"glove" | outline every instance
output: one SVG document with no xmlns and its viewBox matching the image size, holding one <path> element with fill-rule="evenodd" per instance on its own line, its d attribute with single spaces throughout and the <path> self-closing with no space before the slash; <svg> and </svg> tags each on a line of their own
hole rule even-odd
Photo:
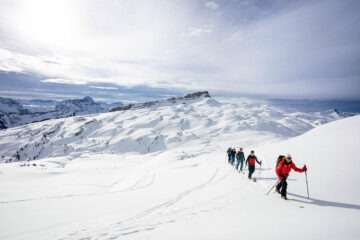
<svg viewBox="0 0 360 240">
<path fill-rule="evenodd" d="M 306 173 L 307 169 L 304 165 L 303 169 Z"/>
</svg>

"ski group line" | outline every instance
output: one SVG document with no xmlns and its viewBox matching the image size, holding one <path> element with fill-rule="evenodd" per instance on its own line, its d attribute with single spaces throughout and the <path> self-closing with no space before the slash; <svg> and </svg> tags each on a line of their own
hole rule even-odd
<svg viewBox="0 0 360 240">
<path fill-rule="evenodd" d="M 271 192 L 276 185 L 275 191 L 281 195 L 281 198 L 287 200 L 287 179 L 289 175 L 291 170 L 302 173 L 303 171 L 306 174 L 307 170 L 306 164 L 303 168 L 297 168 L 295 164 L 293 163 L 291 155 L 287 154 L 286 156 L 282 155 L 278 157 L 276 165 L 275 172 L 279 180 L 277 182 L 270 190 L 267 194 Z M 245 162 L 245 169 L 248 165 L 248 178 L 251 179 L 253 174 L 255 171 L 255 166 L 257 162 L 262 167 L 262 161 L 258 161 L 253 149 L 245 160 L 245 156 L 242 147 L 237 151 L 233 148 L 229 147 L 227 151 L 228 159 L 228 163 L 234 167 L 239 172 L 243 172 L 244 160 Z M 306 180 L 308 197 L 309 198 L 307 175 L 306 176 Z M 256 181 L 256 178 L 252 179 Z"/>
</svg>

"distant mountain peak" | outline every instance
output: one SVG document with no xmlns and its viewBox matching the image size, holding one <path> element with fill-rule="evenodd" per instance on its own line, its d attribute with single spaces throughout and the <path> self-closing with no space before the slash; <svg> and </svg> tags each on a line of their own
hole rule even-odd
<svg viewBox="0 0 360 240">
<path fill-rule="evenodd" d="M 353 116 L 355 115 L 354 113 L 344 112 L 341 111 L 335 108 L 327 111 L 326 112 L 326 113 L 333 114 L 334 114 L 339 117 L 342 118 Z"/>
<path fill-rule="evenodd" d="M 61 102 L 58 103 L 55 108 L 56 110 L 66 112 L 82 112 L 95 113 L 103 111 L 104 109 L 90 97 L 88 96 L 85 97 L 81 99 L 75 99 L 65 100 Z"/>
<path fill-rule="evenodd" d="M 19 102 L 14 100 L 15 99 L 0 97 L 0 112 L 9 113 L 11 113 L 26 114 L 30 112 L 22 106 Z"/>
<path fill-rule="evenodd" d="M 94 100 L 89 96 L 87 96 L 82 99 L 84 102 L 94 103 Z"/>
</svg>

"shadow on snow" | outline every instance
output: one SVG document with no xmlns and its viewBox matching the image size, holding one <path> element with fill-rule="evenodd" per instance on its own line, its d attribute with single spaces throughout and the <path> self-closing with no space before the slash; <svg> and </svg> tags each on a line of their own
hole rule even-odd
<svg viewBox="0 0 360 240">
<path fill-rule="evenodd" d="M 308 200 L 309 201 L 305 201 L 297 199 L 293 199 L 293 201 L 297 201 L 298 202 L 312 204 L 320 206 L 326 206 L 333 207 L 346 208 L 351 209 L 360 210 L 360 205 L 355 204 L 351 204 L 338 202 L 327 201 L 313 198 L 307 199 L 308 198 L 297 194 L 289 193 L 287 194 L 293 196 L 297 197 Z"/>
</svg>

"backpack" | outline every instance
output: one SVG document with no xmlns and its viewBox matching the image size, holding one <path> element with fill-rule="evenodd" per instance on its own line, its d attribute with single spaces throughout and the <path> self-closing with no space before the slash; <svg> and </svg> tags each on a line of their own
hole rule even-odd
<svg viewBox="0 0 360 240">
<path fill-rule="evenodd" d="M 232 149 L 230 147 L 227 151 L 227 152 L 229 156 L 232 152 Z"/>
<path fill-rule="evenodd" d="M 285 156 L 281 155 L 279 155 L 279 156 L 276 163 L 276 169 L 278 165 L 281 161 L 282 161 Z"/>
<path fill-rule="evenodd" d="M 250 157 L 248 163 L 249 161 L 249 166 L 255 166 L 255 161 L 256 161 L 255 157 Z"/>
</svg>

